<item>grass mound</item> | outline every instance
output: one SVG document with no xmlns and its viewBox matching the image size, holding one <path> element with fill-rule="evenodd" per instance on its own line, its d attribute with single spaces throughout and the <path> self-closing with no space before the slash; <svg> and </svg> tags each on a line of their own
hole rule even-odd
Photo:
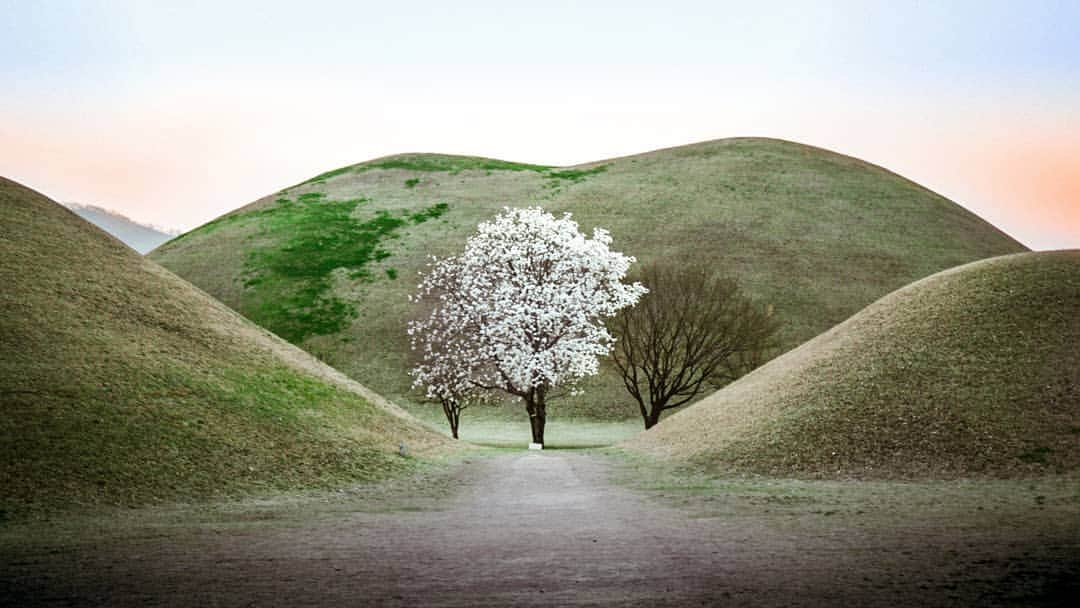
<svg viewBox="0 0 1080 608">
<path fill-rule="evenodd" d="M 715 141 L 568 168 L 555 168 L 468 157 L 416 154 L 389 157 L 335 170 L 246 206 L 158 248 L 150 257 L 250 318 L 259 321 L 330 364 L 416 412 L 424 411 L 409 390 L 408 345 L 403 326 L 410 312 L 408 297 L 431 256 L 459 253 L 478 223 L 494 216 L 504 206 L 540 205 L 552 213 L 572 212 L 585 233 L 597 225 L 611 230 L 614 248 L 646 262 L 659 258 L 691 258 L 739 277 L 750 295 L 773 306 L 783 322 L 782 350 L 790 349 L 832 327 L 883 295 L 930 274 L 971 261 L 1025 250 L 1022 246 L 963 208 L 901 177 L 863 161 L 795 143 L 764 139 L 733 139 Z M 347 264 L 322 270 L 319 297 L 348 308 L 332 310 L 335 323 L 321 324 L 320 305 L 290 306 L 282 322 L 266 321 L 264 285 L 250 285 L 247 278 L 272 271 L 266 252 L 290 249 L 292 232 L 274 228 L 279 198 L 295 202 L 295 210 L 313 217 L 327 206 L 363 199 L 347 213 L 349 220 L 361 225 L 383 217 L 405 222 L 379 243 L 380 254 L 363 265 L 364 273 Z M 577 398 L 552 403 L 551 416 L 617 420 L 638 416 L 636 408 L 613 369 L 605 369 Z M 333 230 L 335 244 L 312 250 L 310 255 L 339 258 L 350 248 L 365 247 L 361 233 Z M 276 291 L 301 293 L 308 278 L 280 277 Z M 421 224 L 408 219 L 437 207 L 442 212 Z"/>
<path fill-rule="evenodd" d="M 714 470 L 797 477 L 946 478 L 969 476 L 1009 477 L 1030 474 L 1074 472 L 1080 469 L 1080 356 L 1080 250 L 1003 256 L 942 272 L 884 297 L 847 321 L 629 441 L 627 447 L 662 454 Z"/>
<path fill-rule="evenodd" d="M 326 486 L 381 477 L 412 466 L 397 453 L 401 441 L 414 453 L 443 449 L 444 440 L 380 397 L 262 329 L 154 263 L 150 262 L 42 195 L 0 177 L 0 344 L 0 516 L 80 505 L 135 505 L 267 489 Z"/>
</svg>

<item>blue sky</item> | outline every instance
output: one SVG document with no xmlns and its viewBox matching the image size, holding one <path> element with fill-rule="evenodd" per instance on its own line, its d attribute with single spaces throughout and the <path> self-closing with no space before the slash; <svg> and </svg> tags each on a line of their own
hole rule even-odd
<svg viewBox="0 0 1080 608">
<path fill-rule="evenodd" d="M 819 145 L 884 165 L 957 200 L 1034 248 L 1080 247 L 1080 29 L 1080 2 L 553 2 L 539 3 L 481 2 L 65 2 L 0 0 L 0 75 L 6 87 L 0 102 L 0 173 L 40 189 L 54 198 L 102 205 L 157 224 L 189 228 L 274 190 L 330 168 L 397 152 L 422 151 L 477 154 L 527 162 L 570 164 L 719 137 L 765 135 Z"/>
</svg>

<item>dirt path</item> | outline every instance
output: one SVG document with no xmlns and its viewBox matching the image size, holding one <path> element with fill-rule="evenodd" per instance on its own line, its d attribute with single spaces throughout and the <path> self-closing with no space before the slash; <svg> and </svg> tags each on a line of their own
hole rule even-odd
<svg viewBox="0 0 1080 608">
<path fill-rule="evenodd" d="M 308 521 L 232 529 L 188 528 L 115 542 L 87 543 L 62 551 L 44 546 L 0 555 L 0 604 L 15 606 L 475 606 L 570 605 L 915 605 L 1054 605 L 1069 594 L 1080 563 L 1079 536 L 1033 546 L 1030 538 L 970 531 L 912 530 L 892 525 L 886 533 L 875 527 L 810 523 L 799 517 L 780 520 L 751 514 L 704 518 L 609 482 L 610 463 L 596 456 L 561 452 L 533 452 L 478 459 L 458 479 L 464 488 L 438 510 L 338 513 Z"/>
</svg>

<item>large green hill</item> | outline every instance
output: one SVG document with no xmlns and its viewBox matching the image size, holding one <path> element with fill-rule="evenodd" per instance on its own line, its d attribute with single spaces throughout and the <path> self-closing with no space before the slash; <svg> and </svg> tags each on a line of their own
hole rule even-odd
<svg viewBox="0 0 1080 608">
<path fill-rule="evenodd" d="M 397 453 L 401 441 L 420 453 L 442 450 L 447 441 L 375 394 L 244 319 L 220 303 L 43 196 L 0 177 L 0 397 L 0 516 L 83 505 L 134 505 L 260 490 L 318 486 L 377 478 L 409 466 Z"/>
<path fill-rule="evenodd" d="M 997 476 L 1076 472 L 1080 464 L 1080 250 L 1017 254 L 978 262 L 942 272 L 886 296 L 842 324 L 768 364 L 629 441 L 626 445 L 726 473 L 756 473 L 780 476 L 890 478 Z"/>
<path fill-rule="evenodd" d="M 866 162 L 809 146 L 769 139 L 730 139 L 697 144 L 568 168 L 551 168 L 478 158 L 416 154 L 394 156 L 334 170 L 255 202 L 173 240 L 150 254 L 154 259 L 252 319 L 396 401 L 409 402 L 408 351 L 403 325 L 410 311 L 407 299 L 430 255 L 456 254 L 479 222 L 493 217 L 503 206 L 541 205 L 554 213 L 571 212 L 586 232 L 599 225 L 613 233 L 614 248 L 644 261 L 666 257 L 707 264 L 741 279 L 752 294 L 773 305 L 784 322 L 782 351 L 822 333 L 886 293 L 945 268 L 996 255 L 1021 251 L 1025 248 L 970 212 L 910 181 Z M 610 369 L 603 372 L 580 397 L 551 405 L 551 416 L 633 417 L 637 411 Z"/>
</svg>

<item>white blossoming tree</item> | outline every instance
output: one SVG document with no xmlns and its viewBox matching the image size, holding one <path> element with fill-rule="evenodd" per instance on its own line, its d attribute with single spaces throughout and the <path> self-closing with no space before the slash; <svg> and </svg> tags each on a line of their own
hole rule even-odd
<svg viewBox="0 0 1080 608">
<path fill-rule="evenodd" d="M 420 361 L 413 369 L 414 385 L 426 389 L 429 398 L 466 399 L 478 392 L 503 391 L 522 399 L 530 419 L 533 443 L 543 444 L 547 395 L 556 386 L 573 388 L 579 379 L 598 373 L 598 357 L 610 354 L 614 340 L 603 324 L 605 319 L 634 304 L 647 291 L 642 285 L 621 282 L 634 258 L 609 250 L 610 234 L 597 227 L 590 239 L 581 233 L 569 213 L 558 219 L 540 208 L 506 209 L 492 221 L 481 223 L 461 254 L 432 262 L 412 300 L 430 311 L 407 326 L 412 346 Z"/>
<path fill-rule="evenodd" d="M 426 336 L 440 336 L 439 340 L 418 340 L 420 335 L 410 328 L 414 350 L 418 356 L 412 372 L 417 384 L 422 384 L 426 389 L 428 398 L 439 401 L 450 426 L 452 437 L 457 440 L 461 413 L 470 403 L 484 398 L 486 394 L 471 382 L 474 361 L 461 359 L 460 355 L 467 351 L 468 334 L 465 327 L 448 325 L 451 319 L 433 314 L 426 318 Z M 423 348 L 416 348 L 422 342 Z"/>
</svg>

